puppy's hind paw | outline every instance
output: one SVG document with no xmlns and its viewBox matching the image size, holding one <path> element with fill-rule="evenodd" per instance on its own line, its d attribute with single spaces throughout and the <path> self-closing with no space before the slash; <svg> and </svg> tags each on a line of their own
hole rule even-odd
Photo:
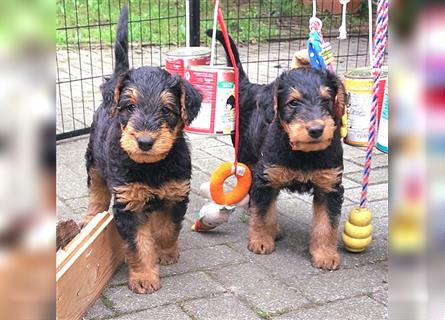
<svg viewBox="0 0 445 320">
<path fill-rule="evenodd" d="M 339 269 L 341 264 L 341 260 L 340 256 L 338 252 L 329 253 L 319 252 L 316 252 L 312 253 L 312 265 L 317 268 L 319 268 L 325 270 L 335 270 Z"/>
<path fill-rule="evenodd" d="M 159 256 L 159 263 L 162 265 L 170 265 L 175 264 L 178 262 L 179 258 L 179 252 L 174 252 L 176 253 L 162 254 L 162 252 Z"/>
</svg>

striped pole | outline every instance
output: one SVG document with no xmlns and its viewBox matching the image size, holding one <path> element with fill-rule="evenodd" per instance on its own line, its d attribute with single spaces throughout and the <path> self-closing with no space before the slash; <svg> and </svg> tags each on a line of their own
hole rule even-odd
<svg viewBox="0 0 445 320">
<path fill-rule="evenodd" d="M 363 174 L 362 185 L 362 189 L 360 203 L 360 208 L 364 208 L 366 207 L 370 170 L 371 172 L 371 164 L 373 149 L 375 144 L 378 109 L 378 103 L 377 99 L 379 92 L 379 85 L 381 69 L 384 60 L 387 43 L 388 31 L 388 0 L 379 0 L 377 6 L 377 14 L 374 50 L 374 56 L 372 70 L 374 81 L 372 92 L 372 103 L 367 149 Z"/>
</svg>

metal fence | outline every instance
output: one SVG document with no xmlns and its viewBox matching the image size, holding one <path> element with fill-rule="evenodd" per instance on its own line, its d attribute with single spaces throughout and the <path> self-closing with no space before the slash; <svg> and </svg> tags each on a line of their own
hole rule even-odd
<svg viewBox="0 0 445 320">
<path fill-rule="evenodd" d="M 99 88 L 105 77 L 111 74 L 113 63 L 113 43 L 119 11 L 124 2 L 119 0 L 57 0 L 56 55 L 57 69 L 56 92 L 57 120 L 57 140 L 87 133 L 95 110 L 101 101 Z M 281 72 L 288 69 L 294 52 L 306 47 L 308 32 L 308 21 L 312 14 L 312 0 L 220 0 L 229 32 L 238 44 L 242 62 L 251 80 L 260 83 L 270 82 Z M 143 65 L 160 66 L 164 64 L 165 53 L 177 47 L 185 46 L 185 0 L 134 0 L 129 3 L 130 64 L 135 67 Z M 348 39 L 344 40 L 337 39 L 342 14 L 338 10 L 338 0 L 317 0 L 317 15 L 323 22 L 323 31 L 324 39 L 330 42 L 335 56 L 334 65 L 338 73 L 343 74 L 348 69 L 369 65 L 367 1 L 359 0 L 352 0 L 350 5 L 354 9 L 347 16 Z M 210 46 L 210 40 L 205 34 L 205 30 L 212 27 L 213 7 L 213 0 L 190 0 L 190 37 L 192 45 Z M 220 49 L 218 64 L 225 64 L 225 59 Z"/>
</svg>

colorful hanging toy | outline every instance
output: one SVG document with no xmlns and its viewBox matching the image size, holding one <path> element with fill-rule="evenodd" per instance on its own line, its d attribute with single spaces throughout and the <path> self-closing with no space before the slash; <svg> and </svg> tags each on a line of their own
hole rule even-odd
<svg viewBox="0 0 445 320">
<path fill-rule="evenodd" d="M 375 144 L 378 107 L 377 98 L 379 94 L 379 87 L 380 75 L 386 49 L 388 33 L 388 0 L 379 0 L 377 6 L 376 32 L 374 38 L 374 52 L 372 69 L 374 80 L 372 91 L 372 104 L 367 149 L 363 174 L 361 198 L 359 207 L 354 208 L 351 212 L 348 221 L 346 221 L 342 237 L 346 249 L 352 252 L 361 252 L 371 243 L 372 239 L 372 224 L 371 226 L 372 215 L 370 211 L 366 206 L 368 185 L 371 168 L 371 164 L 373 149 Z M 372 14 L 370 14 L 369 20 L 372 21 Z M 367 4 L 371 7 L 371 1 Z"/>
<path fill-rule="evenodd" d="M 313 0 L 313 14 L 309 21 L 309 30 L 310 30 L 307 49 L 307 57 L 312 68 L 319 70 L 324 70 L 328 69 L 329 71 L 334 72 L 333 64 L 334 60 L 334 57 L 330 43 L 324 41 L 321 31 L 323 23 L 316 15 L 316 0 Z M 346 6 L 349 0 L 340 0 L 340 2 L 343 6 L 343 18 L 342 25 L 340 28 L 340 39 L 346 38 L 346 26 L 345 22 L 346 18 Z M 294 56 L 293 60 L 292 67 L 297 67 L 306 66 L 304 62 L 305 57 L 301 52 L 297 52 Z M 347 113 L 345 111 L 341 118 L 341 123 L 340 134 L 343 139 L 347 134 Z"/>
<path fill-rule="evenodd" d="M 332 63 L 334 59 L 331 46 L 329 42 L 324 42 L 323 37 L 321 31 L 323 23 L 316 15 L 316 0 L 313 0 L 313 14 L 309 21 L 309 31 L 310 29 L 308 44 L 308 54 L 311 65 L 314 69 L 323 70 L 327 68 L 331 71 L 333 71 Z"/>
<path fill-rule="evenodd" d="M 230 215 L 237 206 L 244 206 L 248 204 L 248 193 L 250 189 L 252 178 L 250 170 L 246 165 L 238 162 L 239 134 L 239 73 L 231 47 L 221 9 L 219 4 L 219 0 L 215 0 L 214 5 L 215 7 L 212 43 L 213 46 L 215 42 L 216 19 L 218 21 L 227 46 L 230 59 L 235 75 L 235 93 L 234 91 L 235 100 L 235 159 L 233 163 L 229 162 L 223 163 L 211 176 L 210 183 L 206 183 L 201 186 L 200 191 L 201 195 L 214 201 L 203 206 L 199 213 L 198 219 L 192 226 L 192 230 L 197 231 L 207 231 L 212 229 L 219 225 L 228 221 Z M 233 175 L 237 178 L 237 185 L 228 193 L 224 193 L 224 184 L 225 180 Z"/>
</svg>

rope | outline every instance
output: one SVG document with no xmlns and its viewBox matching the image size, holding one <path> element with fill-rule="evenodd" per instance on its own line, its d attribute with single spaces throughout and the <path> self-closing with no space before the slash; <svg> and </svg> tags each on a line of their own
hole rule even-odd
<svg viewBox="0 0 445 320">
<path fill-rule="evenodd" d="M 372 90 L 372 104 L 367 148 L 362 183 L 362 188 L 360 204 L 360 208 L 364 208 L 366 207 L 369 178 L 371 167 L 372 154 L 376 138 L 376 132 L 378 108 L 378 100 L 380 75 L 386 50 L 388 31 L 388 0 L 379 0 L 377 7 L 376 31 L 374 41 L 375 41 L 373 65 L 373 74 L 374 82 Z"/>
<path fill-rule="evenodd" d="M 219 5 L 219 1 L 216 0 L 215 3 L 218 2 L 218 22 L 220 26 L 229 55 L 230 60 L 233 67 L 235 78 L 235 138 L 235 144 L 234 148 L 235 148 L 234 172 L 237 172 L 238 157 L 239 143 L 239 72 L 233 52 L 231 46 L 223 16 L 222 11 Z"/>
<path fill-rule="evenodd" d="M 341 40 L 347 39 L 346 17 L 347 4 L 351 1 L 349 0 L 339 0 L 339 1 L 342 6 L 342 20 L 341 25 L 339 29 L 339 35 L 337 38 Z"/>
<path fill-rule="evenodd" d="M 215 8 L 214 7 L 213 25 L 212 38 L 211 49 L 210 66 L 213 67 L 214 65 L 215 58 L 216 42 L 216 34 L 217 22 L 218 10 L 220 3 L 220 1 L 219 0 L 215 0 L 214 4 Z"/>
</svg>

